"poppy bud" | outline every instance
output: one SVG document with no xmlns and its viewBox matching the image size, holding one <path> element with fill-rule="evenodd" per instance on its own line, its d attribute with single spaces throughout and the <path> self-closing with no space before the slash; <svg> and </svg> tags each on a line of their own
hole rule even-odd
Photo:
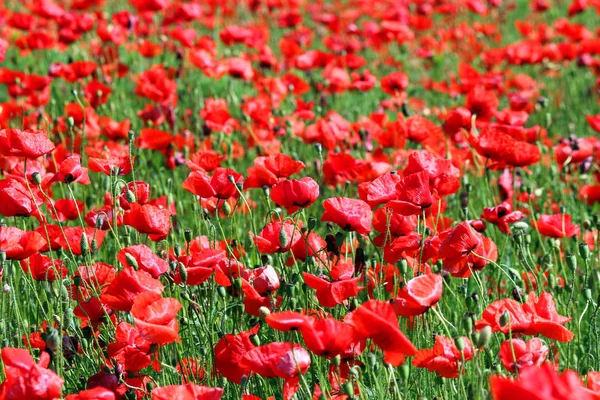
<svg viewBox="0 0 600 400">
<path fill-rule="evenodd" d="M 84 257 L 88 256 L 90 251 L 89 246 L 87 235 L 85 232 L 83 232 L 80 241 L 81 253 Z"/>
<path fill-rule="evenodd" d="M 354 392 L 354 387 L 350 379 L 343 384 L 343 390 L 346 395 L 350 398 L 353 398 Z"/>
<path fill-rule="evenodd" d="M 183 263 L 179 262 L 178 265 L 178 269 L 181 279 L 184 283 L 187 281 L 188 275 L 187 269 Z"/>
<path fill-rule="evenodd" d="M 221 286 L 219 286 L 217 290 L 219 296 L 225 298 L 227 294 L 226 291 L 225 287 Z"/>
<path fill-rule="evenodd" d="M 584 291 L 584 297 L 588 302 L 592 300 L 592 293 L 590 288 L 586 288 Z"/>
<path fill-rule="evenodd" d="M 317 221 L 316 217 L 312 216 L 310 216 L 308 220 L 308 227 L 309 231 L 311 231 L 316 227 Z"/>
<path fill-rule="evenodd" d="M 580 257 L 585 260 L 588 260 L 590 256 L 591 253 L 587 243 L 583 242 L 581 242 L 578 247 Z"/>
<path fill-rule="evenodd" d="M 470 318 L 465 318 L 463 321 L 464 327 L 467 332 L 471 332 L 473 327 L 473 322 L 471 318 L 469 317 Z"/>
<path fill-rule="evenodd" d="M 40 176 L 39 172 L 34 172 L 32 175 L 32 180 L 35 185 L 41 185 L 42 181 L 41 174 Z"/>
<path fill-rule="evenodd" d="M 490 326 L 486 326 L 481 330 L 477 343 L 477 347 L 480 348 L 484 348 L 490 343 L 492 335 L 492 329 Z"/>
<path fill-rule="evenodd" d="M 67 126 L 72 129 L 75 124 L 74 118 L 72 116 L 68 116 L 66 120 Z"/>
<path fill-rule="evenodd" d="M 403 363 L 400 367 L 400 374 L 401 378 L 403 381 L 407 381 L 410 372 L 409 365 L 408 363 Z"/>
<path fill-rule="evenodd" d="M 335 240 L 338 247 L 340 247 L 343 245 L 345 238 L 344 234 L 341 232 L 337 232 L 335 236 Z"/>
<path fill-rule="evenodd" d="M 321 157 L 322 154 L 322 145 L 319 143 L 315 143 L 314 146 L 317 152 Z"/>
<path fill-rule="evenodd" d="M 510 321 L 510 316 L 507 311 L 503 311 L 505 312 L 501 315 L 499 322 L 501 327 L 503 327 L 507 325 Z"/>
<path fill-rule="evenodd" d="M 129 190 L 127 190 L 125 195 L 127 202 L 131 203 L 135 203 L 137 200 L 135 195 L 133 191 Z"/>
<path fill-rule="evenodd" d="M 176 257 L 179 258 L 181 257 L 181 246 L 179 244 L 175 244 L 173 250 Z"/>
<path fill-rule="evenodd" d="M 95 238 L 91 240 L 90 246 L 91 254 L 96 254 L 98 250 L 98 243 L 96 239 Z"/>
<path fill-rule="evenodd" d="M 225 216 L 228 217 L 231 215 L 232 211 L 231 205 L 226 201 L 224 201 L 222 205 L 222 209 Z"/>
<path fill-rule="evenodd" d="M 334 358 L 331 359 L 332 364 L 338 368 L 341 362 L 341 357 L 339 354 L 334 357 Z"/>
<path fill-rule="evenodd" d="M 234 288 L 239 290 L 240 289 L 242 288 L 243 284 L 243 283 L 241 278 L 236 278 L 235 280 L 234 278 L 233 284 Z"/>
<path fill-rule="evenodd" d="M 398 266 L 401 274 L 404 275 L 408 272 L 408 265 L 406 260 L 405 259 L 401 259 Z"/>
<path fill-rule="evenodd" d="M 255 345 L 256 346 L 260 346 L 261 342 L 259 336 L 256 334 L 252 334 L 254 335 L 250 335 L 250 339 L 251 343 Z"/>
<path fill-rule="evenodd" d="M 285 230 L 282 228 L 281 227 L 279 234 L 279 239 L 281 247 L 282 248 L 287 248 L 289 243 L 289 240 Z"/>
<path fill-rule="evenodd" d="M 269 309 L 267 307 L 263 306 L 262 305 L 259 309 L 259 313 L 260 315 L 263 319 L 267 317 L 271 313 Z M 296 299 L 291 299 L 294 300 Z"/>
<path fill-rule="evenodd" d="M 577 268 L 577 260 L 574 254 L 569 254 L 565 256 L 565 257 L 567 265 L 568 266 L 570 270 L 575 271 Z"/>
<path fill-rule="evenodd" d="M 520 221 L 516 222 L 511 226 L 516 230 L 521 231 L 525 231 L 529 229 L 529 225 L 526 222 Z"/>
<path fill-rule="evenodd" d="M 455 339 L 455 343 L 458 350 L 462 353 L 464 349 L 465 345 L 463 337 L 459 337 Z"/>
</svg>

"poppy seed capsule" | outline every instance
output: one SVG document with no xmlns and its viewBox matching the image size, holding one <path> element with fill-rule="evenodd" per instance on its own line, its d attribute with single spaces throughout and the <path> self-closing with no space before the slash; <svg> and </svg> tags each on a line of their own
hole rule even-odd
<svg viewBox="0 0 600 400">
<path fill-rule="evenodd" d="M 262 319 L 266 318 L 271 313 L 269 309 L 267 307 L 263 306 L 262 305 L 259 309 L 259 313 Z M 294 300 L 296 299 L 291 299 Z"/>
<path fill-rule="evenodd" d="M 583 242 L 580 242 L 578 246 L 579 254 L 582 259 L 587 260 L 589 259 L 591 252 L 587 243 Z"/>
<path fill-rule="evenodd" d="M 37 172 L 34 172 L 32 175 L 32 180 L 35 185 L 41 185 L 42 181 L 41 175 Z"/>
<path fill-rule="evenodd" d="M 501 315 L 499 322 L 501 327 L 503 327 L 510 323 L 510 316 L 507 311 L 503 311 L 505 312 Z"/>
<path fill-rule="evenodd" d="M 487 347 L 491 340 L 492 334 L 492 329 L 490 326 L 486 326 L 480 331 L 479 336 L 477 343 L 476 343 L 478 348 L 483 348 Z"/>
</svg>

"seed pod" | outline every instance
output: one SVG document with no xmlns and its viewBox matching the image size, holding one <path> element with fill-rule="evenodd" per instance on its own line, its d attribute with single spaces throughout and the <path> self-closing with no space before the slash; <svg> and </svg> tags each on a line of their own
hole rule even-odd
<svg viewBox="0 0 600 400">
<path fill-rule="evenodd" d="M 267 307 L 263 306 L 262 305 L 259 309 L 259 313 L 260 315 L 263 319 L 267 317 L 271 312 Z M 293 300 L 295 300 L 294 298 Z"/>
<path fill-rule="evenodd" d="M 227 295 L 225 287 L 221 286 L 219 286 L 217 290 L 219 296 L 224 298 Z"/>
<path fill-rule="evenodd" d="M 84 232 L 83 231 L 80 241 L 81 254 L 85 257 L 89 255 L 90 251 L 87 234 Z"/>
<path fill-rule="evenodd" d="M 490 343 L 492 335 L 492 328 L 489 326 L 485 326 L 481 331 L 479 335 L 479 338 L 477 342 L 477 347 L 480 348 L 485 348 Z"/>
<path fill-rule="evenodd" d="M 588 260 L 591 254 L 591 252 L 586 242 L 581 242 L 578 247 L 580 257 L 585 260 Z"/>
<path fill-rule="evenodd" d="M 503 327 L 507 325 L 510 321 L 510 316 L 507 311 L 503 311 L 505 312 L 501 315 L 499 322 L 500 322 L 500 326 Z"/>
<path fill-rule="evenodd" d="M 137 270 L 139 269 L 139 266 L 137 261 L 133 255 L 129 253 L 125 253 L 125 257 L 128 265 Z"/>
<path fill-rule="evenodd" d="M 184 231 L 184 238 L 186 242 L 191 242 L 193 238 L 193 230 L 190 228 L 186 228 Z"/>
<path fill-rule="evenodd" d="M 334 357 L 334 358 L 331 359 L 332 364 L 338 368 L 341 362 L 341 357 L 339 354 Z"/>
<path fill-rule="evenodd" d="M 187 281 L 188 275 L 187 269 L 183 263 L 179 262 L 178 265 L 178 269 L 181 280 L 185 283 Z"/>
<path fill-rule="evenodd" d="M 39 172 L 34 172 L 32 175 L 32 180 L 34 184 L 38 186 L 41 185 L 42 181 L 41 174 L 40 176 Z"/>
<path fill-rule="evenodd" d="M 310 216 L 308 220 L 308 227 L 309 231 L 312 231 L 316 227 L 317 221 L 316 217 L 312 216 Z"/>
<path fill-rule="evenodd" d="M 289 243 L 289 240 L 285 230 L 282 228 L 281 227 L 279 234 L 279 239 L 281 247 L 282 248 L 286 249 Z"/>
</svg>

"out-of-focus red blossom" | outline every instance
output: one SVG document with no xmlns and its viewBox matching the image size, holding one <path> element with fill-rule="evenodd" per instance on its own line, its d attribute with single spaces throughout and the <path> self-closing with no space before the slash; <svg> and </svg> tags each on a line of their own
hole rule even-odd
<svg viewBox="0 0 600 400">
<path fill-rule="evenodd" d="M 495 375 L 490 378 L 490 389 L 492 397 L 495 400 L 565 400 L 577 399 L 586 400 L 591 400 L 596 398 L 585 389 L 577 373 L 571 370 L 567 370 L 561 374 L 557 373 L 552 363 L 547 362 L 539 366 L 532 366 L 526 367 L 519 371 L 519 376 L 514 380 L 509 377 L 504 377 Z"/>
<path fill-rule="evenodd" d="M 50 355 L 43 351 L 37 364 L 28 351 L 24 349 L 19 349 L 6 347 L 1 350 L 2 360 L 4 364 L 5 381 L 0 385 L 0 398 L 10 400 L 24 399 L 41 400 L 57 399 L 61 397 L 61 390 L 63 383 L 63 379 L 50 369 L 47 369 L 50 363 Z"/>
<path fill-rule="evenodd" d="M 66 400 L 115 400 L 115 393 L 107 388 L 101 387 L 97 387 L 87 390 L 83 390 L 76 394 L 71 394 L 65 397 Z"/>
<path fill-rule="evenodd" d="M 37 253 L 35 253 L 25 260 L 21 260 L 20 264 L 23 271 L 31 275 L 34 280 L 43 281 L 53 281 L 59 278 L 64 278 L 68 274 L 68 270 L 61 260 L 57 259 L 52 259 L 44 255 Z"/>
<path fill-rule="evenodd" d="M 417 352 L 416 348 L 398 327 L 398 320 L 392 305 L 387 302 L 376 300 L 368 300 L 346 316 L 345 322 L 353 326 L 360 336 L 370 339 L 384 351 L 384 361 L 394 366 L 398 366 L 404 362 L 406 356 L 414 356 Z"/>
<path fill-rule="evenodd" d="M 271 200 L 281 207 L 286 208 L 288 213 L 293 213 L 297 211 L 301 208 L 307 208 L 315 202 L 319 195 L 319 184 L 310 177 L 304 177 L 299 180 L 293 179 L 289 179 L 278 183 L 273 186 L 270 194 Z"/>
<path fill-rule="evenodd" d="M 508 339 L 503 342 L 500 347 L 499 356 L 500 360 L 505 368 L 512 373 L 522 370 L 524 367 L 535 366 L 539 366 L 545 361 L 549 351 L 549 348 L 538 338 L 533 338 L 526 342 L 520 339 Z"/>
<path fill-rule="evenodd" d="M 219 167 L 214 172 L 212 177 L 201 171 L 192 171 L 186 180 L 183 182 L 182 187 L 186 190 L 202 198 L 206 198 L 215 197 L 224 200 L 233 197 L 237 197 L 238 193 L 234 183 L 230 182 L 232 178 L 235 183 L 242 183 L 244 179 L 242 175 L 233 170 Z"/>
<path fill-rule="evenodd" d="M 494 332 L 501 332 L 507 334 L 510 332 L 515 333 L 521 333 L 527 335 L 534 335 L 541 334 L 551 339 L 563 342 L 568 342 L 572 340 L 574 336 L 573 332 L 562 326 L 572 319 L 558 314 L 552 295 L 547 292 L 543 292 L 538 299 L 535 292 L 531 292 L 528 296 L 526 304 L 522 304 L 512 299 L 505 299 L 496 301 L 490 304 L 482 314 L 482 319 L 478 320 L 475 325 L 476 329 L 481 329 L 486 326 L 491 326 Z M 508 314 L 510 320 L 505 325 L 501 324 L 500 320 L 504 312 Z"/>
<path fill-rule="evenodd" d="M 516 167 L 522 167 L 529 166 L 538 162 L 541 158 L 541 154 L 539 149 L 536 145 L 517 140 L 508 134 L 494 127 L 485 127 L 478 135 L 470 134 L 468 136 L 469 144 L 483 157 L 488 158 L 499 165 L 506 165 Z"/>
<path fill-rule="evenodd" d="M 157 387 L 152 390 L 152 400 L 169 400 L 173 399 L 190 400 L 220 400 L 224 389 L 196 385 L 192 383 L 182 385 L 176 385 Z"/>
<path fill-rule="evenodd" d="M 426 368 L 430 371 L 435 371 L 441 376 L 447 378 L 458 378 L 460 374 L 465 374 L 463 362 L 471 360 L 474 354 L 474 350 L 468 337 L 461 337 L 464 346 L 462 351 L 457 348 L 455 340 L 444 336 L 436 335 L 434 347 L 430 349 L 424 349 L 418 350 L 412 362 L 415 367 L 420 368 Z"/>
<path fill-rule="evenodd" d="M 0 130 L 0 153 L 5 156 L 22 157 L 30 159 L 34 159 L 54 151 L 55 145 L 48 139 L 47 132 L 40 130 L 21 130 L 15 128 L 11 129 L 4 129 Z"/>
<path fill-rule="evenodd" d="M 416 277 L 408 281 L 402 288 L 392 303 L 395 313 L 399 316 L 407 317 L 420 315 L 424 313 L 438 302 L 442 295 L 443 283 L 443 279 L 441 275 L 433 274 L 425 274 Z"/>
<path fill-rule="evenodd" d="M 334 223 L 344 230 L 349 231 L 354 231 L 360 234 L 367 234 L 371 232 L 371 224 L 372 214 L 371 209 L 367 203 L 361 200 L 345 197 L 339 197 L 326 199 L 323 204 L 325 211 L 321 217 L 321 221 Z"/>
<path fill-rule="evenodd" d="M 580 229 L 578 225 L 572 223 L 572 217 L 568 214 L 555 214 L 549 215 L 545 214 L 540 216 L 534 225 L 540 234 L 554 238 L 572 237 L 579 235 Z"/>
<path fill-rule="evenodd" d="M 522 212 L 518 211 L 512 211 L 512 205 L 506 201 L 494 207 L 485 207 L 481 216 L 481 218 L 497 226 L 503 234 L 512 234 L 509 225 L 510 224 L 520 221 L 524 216 Z"/>
</svg>

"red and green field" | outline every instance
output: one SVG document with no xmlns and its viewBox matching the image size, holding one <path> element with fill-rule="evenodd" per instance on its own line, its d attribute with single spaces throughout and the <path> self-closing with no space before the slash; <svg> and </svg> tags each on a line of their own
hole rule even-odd
<svg viewBox="0 0 600 400">
<path fill-rule="evenodd" d="M 5 0 L 0 7 L 0 343 L 0 400 L 222 399 L 405 399 L 600 400 L 600 205 L 600 2 L 596 0 L 106 0 Z"/>
</svg>

